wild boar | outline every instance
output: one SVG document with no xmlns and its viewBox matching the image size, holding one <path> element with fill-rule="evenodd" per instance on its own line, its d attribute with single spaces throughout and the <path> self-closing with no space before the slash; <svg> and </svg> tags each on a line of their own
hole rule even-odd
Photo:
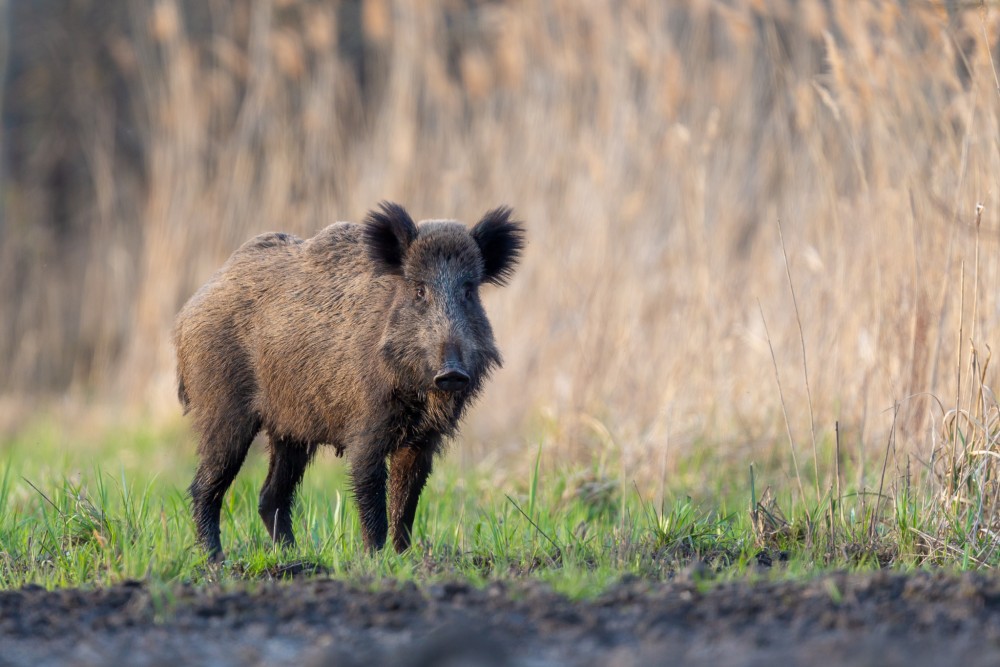
<svg viewBox="0 0 1000 667">
<path fill-rule="evenodd" d="M 478 291 L 482 284 L 506 285 L 525 246 L 525 231 L 506 206 L 491 210 L 471 229 L 453 221 L 425 221 L 417 225 L 401 206 L 385 201 L 360 224 L 335 223 L 308 240 L 281 233 L 262 234 L 245 243 L 183 307 L 174 325 L 179 398 L 200 436 L 198 468 L 190 489 L 198 538 L 212 560 L 221 560 L 220 513 L 223 497 L 241 467 L 254 438 L 263 429 L 269 436 L 270 466 L 259 497 L 259 513 L 275 543 L 294 545 L 291 515 L 295 491 L 318 447 L 326 443 L 348 457 L 353 491 L 359 509 L 363 542 L 370 551 L 383 548 L 391 525 L 393 546 L 401 552 L 409 547 L 417 502 L 444 440 L 456 432 L 461 416 L 502 361 Z"/>
</svg>

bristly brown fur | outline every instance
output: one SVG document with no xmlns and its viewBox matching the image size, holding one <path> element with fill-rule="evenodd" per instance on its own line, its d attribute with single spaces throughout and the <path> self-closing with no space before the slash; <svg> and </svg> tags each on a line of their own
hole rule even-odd
<svg viewBox="0 0 1000 667">
<path fill-rule="evenodd" d="M 351 460 L 352 485 L 360 512 L 363 540 L 370 549 L 382 548 L 391 526 L 393 546 L 400 551 L 408 548 L 416 504 L 443 440 L 455 433 L 462 415 L 501 360 L 477 290 L 482 282 L 505 283 L 524 245 L 521 225 L 509 221 L 510 209 L 502 208 L 489 212 L 472 232 L 459 223 L 436 221 L 416 225 L 403 207 L 387 202 L 368 214 L 365 224 L 334 223 L 306 241 L 286 234 L 265 234 L 243 244 L 212 279 L 189 300 L 177 318 L 174 337 L 178 360 L 178 394 L 200 434 L 200 464 L 190 488 L 199 539 L 213 558 L 222 558 L 219 523 L 222 499 L 242 465 L 252 440 L 261 429 L 270 434 L 270 467 L 259 499 L 259 513 L 276 543 L 293 544 L 291 511 L 295 490 L 319 445 L 328 443 Z M 453 385 L 456 369 L 465 384 Z"/>
</svg>

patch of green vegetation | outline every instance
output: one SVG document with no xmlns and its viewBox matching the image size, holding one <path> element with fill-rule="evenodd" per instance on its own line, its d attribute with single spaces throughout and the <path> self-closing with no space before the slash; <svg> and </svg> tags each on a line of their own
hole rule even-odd
<svg viewBox="0 0 1000 667">
<path fill-rule="evenodd" d="M 954 538 L 966 535 L 971 544 L 978 526 L 968 512 L 955 522 L 947 549 L 928 536 L 940 535 L 940 513 L 908 486 L 883 490 L 882 496 L 849 488 L 836 498 L 832 491 L 812 504 L 793 494 L 761 490 L 761 472 L 754 468 L 702 464 L 702 494 L 688 477 L 662 488 L 663 501 L 654 501 L 633 482 L 602 474 L 609 464 L 585 469 L 547 469 L 542 447 L 527 477 L 498 484 L 488 470 L 459 470 L 445 457 L 422 496 L 415 526 L 414 547 L 406 554 L 364 552 L 344 462 L 325 451 L 307 474 L 299 495 L 295 521 L 297 548 L 276 550 L 257 515 L 257 492 L 266 472 L 265 456 L 253 453 L 225 500 L 222 526 L 227 562 L 211 567 L 197 545 L 185 490 L 195 466 L 194 440 L 181 426 L 156 432 L 127 430 L 92 436 L 68 434 L 43 424 L 0 446 L 0 589 L 36 583 L 48 587 L 105 585 L 128 579 L 145 579 L 153 584 L 228 582 L 319 574 L 367 582 L 463 579 L 477 585 L 496 579 L 534 576 L 571 597 L 590 597 L 625 577 L 660 579 L 682 576 L 701 582 L 740 576 L 809 576 L 830 568 L 918 567 L 929 564 L 966 568 L 1000 561 L 996 554 L 964 549 Z"/>
</svg>

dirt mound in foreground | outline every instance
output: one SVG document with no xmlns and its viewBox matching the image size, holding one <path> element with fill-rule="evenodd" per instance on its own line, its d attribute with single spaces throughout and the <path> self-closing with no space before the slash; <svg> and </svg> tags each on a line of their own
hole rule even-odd
<svg viewBox="0 0 1000 667">
<path fill-rule="evenodd" d="M 463 583 L 432 584 L 386 583 L 367 588 L 328 579 L 304 579 L 283 583 L 251 583 L 227 587 L 181 587 L 156 595 L 141 582 L 94 590 L 28 588 L 0 593 L 0 665 L 103 665 L 115 663 L 175 667 L 179 664 L 246 665 L 352 665 L 390 663 L 400 665 L 631 665 L 665 663 L 692 665 L 832 665 L 1000 665 L 1000 578 L 989 574 L 879 573 L 861 575 L 833 574 L 807 582 L 730 582 L 705 587 L 689 582 L 621 582 L 594 600 L 573 601 L 536 582 L 494 583 L 480 590 Z"/>
</svg>

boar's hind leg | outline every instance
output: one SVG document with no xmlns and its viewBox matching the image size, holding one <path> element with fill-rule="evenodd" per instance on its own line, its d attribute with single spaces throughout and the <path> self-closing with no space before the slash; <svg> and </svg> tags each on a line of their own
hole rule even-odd
<svg viewBox="0 0 1000 667">
<path fill-rule="evenodd" d="M 241 422 L 220 419 L 216 423 L 203 428 L 200 449 L 200 461 L 194 480 L 189 489 L 193 503 L 193 513 L 199 540 L 213 561 L 223 560 L 220 536 L 220 513 L 224 495 L 240 469 L 260 425 L 256 420 L 249 419 Z"/>
<path fill-rule="evenodd" d="M 389 492 L 390 496 L 390 514 L 392 530 L 393 545 L 397 552 L 404 552 L 410 545 L 412 527 L 420 494 L 431 471 L 433 454 L 431 448 L 402 447 L 392 454 L 390 464 Z"/>
<path fill-rule="evenodd" d="M 295 543 L 291 520 L 291 512 L 296 489 L 301 481 L 307 466 L 316 452 L 316 445 L 272 437 L 270 448 L 270 460 L 268 473 L 259 497 L 259 513 L 275 543 L 291 546 Z"/>
<path fill-rule="evenodd" d="M 351 468 L 352 487 L 359 510 L 363 542 L 368 551 L 380 550 L 385 544 L 388 528 L 386 512 L 386 491 L 387 471 L 384 450 L 372 449 L 376 450 L 358 455 L 352 460 Z"/>
</svg>

